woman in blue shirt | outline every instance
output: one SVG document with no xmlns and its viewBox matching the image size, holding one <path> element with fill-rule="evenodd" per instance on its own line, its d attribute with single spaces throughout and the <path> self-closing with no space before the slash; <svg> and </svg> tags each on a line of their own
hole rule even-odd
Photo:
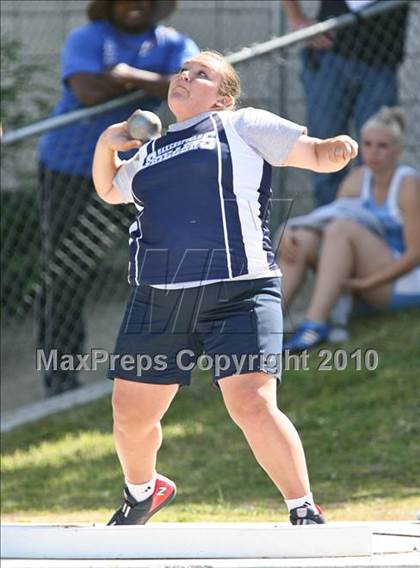
<svg viewBox="0 0 420 568">
<path fill-rule="evenodd" d="M 282 321 L 279 276 L 268 234 L 271 194 L 271 166 L 286 165 L 322 171 L 337 171 L 357 155 L 357 144 L 346 135 L 323 141 L 307 136 L 305 128 L 266 111 L 251 108 L 233 111 L 240 90 L 237 74 L 222 56 L 206 51 L 188 60 L 171 81 L 167 102 L 177 120 L 166 135 L 143 144 L 129 138 L 126 121 L 111 126 L 100 136 L 94 157 L 93 174 L 97 194 L 109 204 L 133 203 L 137 214 L 130 230 L 130 254 L 129 277 L 133 289 L 119 333 L 108 376 L 113 379 L 114 438 L 125 478 L 124 502 L 108 524 L 143 524 L 175 496 L 175 483 L 156 472 L 156 460 L 162 437 L 160 421 L 181 386 L 189 385 L 193 365 L 210 367 L 229 414 L 243 432 L 258 462 L 285 498 L 292 524 L 324 523 L 322 515 L 312 499 L 302 444 L 292 424 L 276 405 L 276 384 L 281 372 Z M 129 162 L 120 162 L 117 151 L 140 148 Z"/>
<path fill-rule="evenodd" d="M 83 314 L 85 299 L 91 287 L 93 274 L 104 251 L 115 243 L 118 230 L 127 222 L 120 210 L 112 210 L 104 205 L 99 210 L 93 203 L 91 171 L 94 148 L 100 133 L 109 125 L 123 120 L 138 107 L 139 101 L 47 132 L 41 139 L 39 145 L 39 170 L 42 243 L 42 261 L 43 283 L 37 308 L 38 343 L 46 355 L 56 349 L 59 355 L 83 353 L 85 329 Z M 170 76 L 178 70 L 183 61 L 198 51 L 195 42 L 171 28 L 156 23 L 175 8 L 175 1 L 143 0 L 94 0 L 88 4 L 87 12 L 90 22 L 71 31 L 66 40 L 61 55 L 62 94 L 52 114 L 57 116 L 88 106 L 93 106 L 142 88 L 145 94 L 141 102 L 143 109 L 155 110 L 166 97 Z M 74 372 L 47 370 L 44 379 L 48 395 L 54 395 L 78 386 L 78 379 Z M 78 272 L 72 269 L 76 260 L 79 265 Z"/>
</svg>

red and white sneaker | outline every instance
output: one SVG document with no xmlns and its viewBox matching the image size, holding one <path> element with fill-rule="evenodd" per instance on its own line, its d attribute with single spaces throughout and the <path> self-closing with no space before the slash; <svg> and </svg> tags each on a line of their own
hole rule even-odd
<svg viewBox="0 0 420 568">
<path fill-rule="evenodd" d="M 176 486 L 174 482 L 163 476 L 157 473 L 155 488 L 153 494 L 144 501 L 137 502 L 132 496 L 126 486 L 123 493 L 124 501 L 122 505 L 114 514 L 107 525 L 144 525 L 150 518 L 154 514 L 167 505 L 173 500 L 176 494 Z"/>
</svg>

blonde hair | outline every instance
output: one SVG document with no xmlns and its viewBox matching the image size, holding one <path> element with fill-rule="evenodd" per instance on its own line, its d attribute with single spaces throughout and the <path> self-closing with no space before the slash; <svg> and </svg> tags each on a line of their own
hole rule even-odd
<svg viewBox="0 0 420 568">
<path fill-rule="evenodd" d="M 190 59 L 203 58 L 212 59 L 221 63 L 220 73 L 221 71 L 221 81 L 219 89 L 219 94 L 223 96 L 229 96 L 233 98 L 233 105 L 228 108 L 234 109 L 237 102 L 240 96 L 240 79 L 235 69 L 222 54 L 214 50 L 205 50 Z"/>
<path fill-rule="evenodd" d="M 392 133 L 399 144 L 402 140 L 406 125 L 406 119 L 404 111 L 399 107 L 391 107 L 383 106 L 380 110 L 367 120 L 362 128 L 362 133 L 371 128 L 382 128 L 386 129 Z"/>
</svg>

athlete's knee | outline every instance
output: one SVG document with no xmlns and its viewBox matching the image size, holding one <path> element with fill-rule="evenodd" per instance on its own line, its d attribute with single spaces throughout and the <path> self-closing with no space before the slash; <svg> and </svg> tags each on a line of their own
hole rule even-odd
<svg viewBox="0 0 420 568">
<path fill-rule="evenodd" d="M 115 405 L 113 407 L 113 426 L 115 431 L 121 434 L 133 434 L 135 431 L 137 434 L 144 433 L 149 433 L 156 429 L 160 430 L 160 418 L 156 415 L 137 413 L 130 409 L 125 408 L 121 406 Z"/>
<path fill-rule="evenodd" d="M 228 412 L 233 421 L 242 429 L 255 424 L 259 422 L 272 411 L 272 402 L 268 400 L 257 392 L 253 391 L 249 391 L 238 396 L 235 400 L 231 401 L 227 405 Z"/>
<path fill-rule="evenodd" d="M 152 405 L 143 405 L 126 391 L 121 391 L 115 390 L 113 394 L 112 401 L 114 428 L 120 431 L 127 431 L 134 428 L 151 429 L 160 423 L 161 415 L 160 409 L 156 408 Z"/>
</svg>

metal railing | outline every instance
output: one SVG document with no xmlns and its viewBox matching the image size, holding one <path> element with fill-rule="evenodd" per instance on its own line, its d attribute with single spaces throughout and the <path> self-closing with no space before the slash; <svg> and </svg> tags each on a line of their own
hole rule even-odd
<svg viewBox="0 0 420 568">
<path fill-rule="evenodd" d="M 362 20 L 366 20 L 378 15 L 409 4 L 409 0 L 390 0 L 386 2 L 370 5 L 358 13 L 349 13 L 317 23 L 306 28 L 289 33 L 249 47 L 245 47 L 235 53 L 227 54 L 226 58 L 234 66 L 268 54 L 309 40 L 318 35 L 340 29 Z M 31 136 L 41 134 L 47 131 L 84 119 L 104 113 L 140 99 L 145 95 L 144 90 L 137 91 L 92 107 L 80 109 L 60 116 L 48 118 L 4 134 L 2 140 L 2 146 L 14 143 Z"/>
</svg>

